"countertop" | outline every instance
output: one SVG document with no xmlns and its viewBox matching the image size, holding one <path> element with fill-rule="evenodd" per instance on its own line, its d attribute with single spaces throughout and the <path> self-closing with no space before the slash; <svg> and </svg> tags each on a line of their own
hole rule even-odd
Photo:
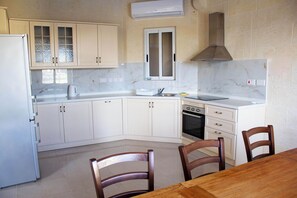
<svg viewBox="0 0 297 198">
<path fill-rule="evenodd" d="M 82 94 L 72 98 L 67 98 L 67 96 L 63 95 L 41 96 L 37 96 L 35 101 L 39 104 L 58 103 L 81 101 L 113 98 L 152 98 L 175 99 L 180 99 L 184 101 L 185 102 L 187 101 L 193 103 L 198 103 L 207 105 L 212 105 L 236 109 L 243 108 L 247 108 L 266 105 L 265 104 L 265 102 L 263 102 L 239 99 L 232 99 L 234 98 L 220 100 L 206 101 L 192 99 L 183 97 L 178 94 L 174 96 L 140 96 L 135 94 L 135 92 L 106 92 L 102 93 Z"/>
</svg>

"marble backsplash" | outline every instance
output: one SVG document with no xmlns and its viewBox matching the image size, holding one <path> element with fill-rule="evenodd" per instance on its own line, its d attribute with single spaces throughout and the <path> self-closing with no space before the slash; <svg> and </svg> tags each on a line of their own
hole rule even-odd
<svg viewBox="0 0 297 198">
<path fill-rule="evenodd" d="M 87 93 L 110 92 L 130 91 L 141 88 L 150 89 L 154 89 L 165 88 L 164 92 L 189 92 L 196 93 L 198 89 L 198 68 L 196 62 L 191 62 L 187 63 L 177 63 L 176 68 L 176 81 L 156 81 L 144 80 L 144 63 L 131 63 L 122 65 L 114 69 L 67 69 L 68 78 L 68 84 L 43 84 L 42 81 L 42 72 L 39 70 L 35 71 L 31 71 L 32 87 L 32 95 L 65 95 L 67 91 L 67 85 L 72 83 L 78 87 L 78 93 Z"/>
<path fill-rule="evenodd" d="M 42 84 L 42 71 L 31 71 L 32 81 L 32 91 L 33 95 L 60 95 L 66 95 L 68 84 L 72 84 L 76 85 L 78 89 L 78 93 L 85 94 L 103 92 L 115 92 L 130 91 L 141 88 L 150 89 L 154 89 L 165 88 L 164 92 L 186 92 L 194 94 L 198 92 L 202 93 L 232 97 L 247 98 L 261 100 L 266 100 L 266 86 L 247 86 L 247 79 L 264 80 L 267 84 L 267 60 L 259 59 L 261 60 L 240 60 L 224 62 L 197 62 L 177 63 L 176 70 L 176 80 L 172 81 L 152 81 L 144 79 L 144 63 L 131 63 L 122 65 L 114 69 L 67 69 L 68 79 L 67 84 Z"/>
<path fill-rule="evenodd" d="M 267 69 L 267 60 L 260 59 L 258 60 L 241 60 L 221 62 L 199 62 L 198 81 L 198 88 L 199 92 L 201 92 L 219 95 L 231 97 L 236 97 L 249 98 L 261 100 L 266 100 Z M 247 85 L 247 80 L 256 80 L 256 85 Z M 266 85 L 259 85 L 264 80 Z"/>
</svg>

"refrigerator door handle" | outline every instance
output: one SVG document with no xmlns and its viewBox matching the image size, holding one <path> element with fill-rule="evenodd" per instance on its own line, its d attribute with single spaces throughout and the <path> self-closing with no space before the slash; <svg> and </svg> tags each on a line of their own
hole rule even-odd
<svg viewBox="0 0 297 198">
<path fill-rule="evenodd" d="M 41 143 L 40 132 L 39 122 L 38 124 L 37 122 L 34 126 L 35 128 L 35 133 L 36 141 L 37 145 L 39 143 Z"/>
</svg>

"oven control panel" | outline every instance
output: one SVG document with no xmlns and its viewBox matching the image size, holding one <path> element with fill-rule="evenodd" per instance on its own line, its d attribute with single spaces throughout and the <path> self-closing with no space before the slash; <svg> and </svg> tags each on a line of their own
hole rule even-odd
<svg viewBox="0 0 297 198">
<path fill-rule="evenodd" d="M 186 111 L 196 113 L 203 114 L 203 115 L 205 114 L 205 110 L 204 107 L 195 106 L 184 104 L 183 107 L 183 111 Z"/>
</svg>

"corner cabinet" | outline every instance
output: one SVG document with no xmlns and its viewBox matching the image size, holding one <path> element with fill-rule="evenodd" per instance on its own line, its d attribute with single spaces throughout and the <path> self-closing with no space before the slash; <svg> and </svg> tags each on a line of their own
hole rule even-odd
<svg viewBox="0 0 297 198">
<path fill-rule="evenodd" d="M 32 68 L 47 68 L 68 67 L 77 66 L 76 43 L 76 24 L 59 23 L 43 22 L 34 22 L 30 21 L 30 30 L 31 52 L 31 60 Z"/>
<path fill-rule="evenodd" d="M 78 57 L 78 63 L 81 67 L 92 68 L 92 67 L 97 68 L 107 68 L 118 67 L 118 27 L 113 25 L 105 25 L 83 24 L 77 24 L 77 35 Z"/>
<path fill-rule="evenodd" d="M 157 99 L 127 99 L 126 104 L 126 129 L 124 134 L 132 138 L 137 136 L 159 138 L 168 138 L 166 139 L 175 138 L 179 138 L 180 136 L 178 132 L 179 130 L 179 99 Z"/>
</svg>

